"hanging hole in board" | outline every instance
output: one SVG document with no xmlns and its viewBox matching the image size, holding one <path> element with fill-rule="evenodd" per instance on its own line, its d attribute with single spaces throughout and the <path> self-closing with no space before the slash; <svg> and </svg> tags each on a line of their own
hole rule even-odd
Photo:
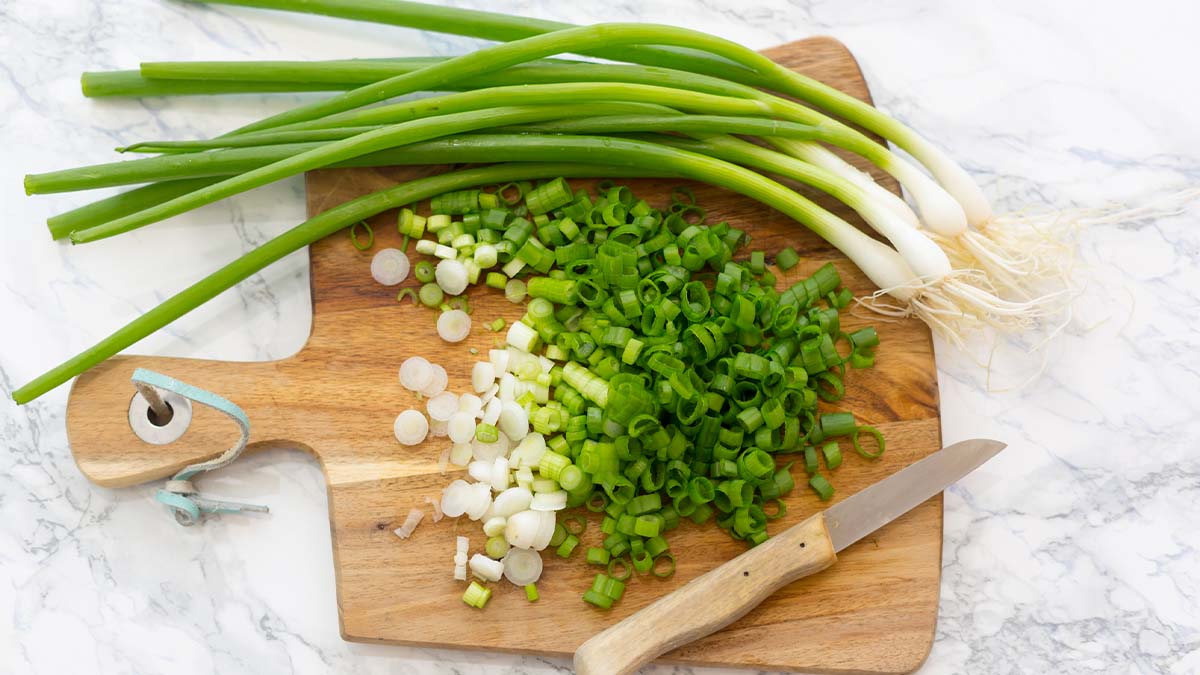
<svg viewBox="0 0 1200 675">
<path fill-rule="evenodd" d="M 168 412 L 160 415 L 152 410 L 148 401 L 139 393 L 135 392 L 130 403 L 128 419 L 132 432 L 142 441 L 155 445 L 166 445 L 179 439 L 186 431 L 190 424 L 192 413 L 191 401 L 173 392 L 159 390 L 158 392 Z"/>
</svg>

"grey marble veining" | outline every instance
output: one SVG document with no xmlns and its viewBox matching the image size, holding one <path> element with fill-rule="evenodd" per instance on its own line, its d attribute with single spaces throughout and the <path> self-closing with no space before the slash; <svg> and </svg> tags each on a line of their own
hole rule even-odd
<svg viewBox="0 0 1200 675">
<path fill-rule="evenodd" d="M 23 408 L 9 401 L 10 391 L 214 267 L 303 218 L 300 180 L 286 181 L 116 239 L 75 248 L 50 242 L 41 224 L 47 216 L 93 198 L 89 193 L 26 198 L 22 174 L 112 159 L 111 147 L 150 137 L 213 135 L 307 96 L 91 102 L 77 93 L 80 71 L 131 67 L 143 59 L 321 58 L 459 53 L 476 41 L 342 21 L 166 1 L 0 0 L 0 197 L 6 221 L 0 256 L 0 606 L 0 673 L 557 672 L 567 663 L 544 659 L 344 643 L 338 636 L 324 486 L 316 463 L 296 451 L 260 454 L 207 481 L 213 493 L 273 505 L 268 518 L 232 518 L 181 532 L 145 489 L 107 490 L 86 483 L 71 460 L 64 433 L 64 387 Z M 1081 234 L 1080 250 L 1094 280 L 1077 322 L 1054 345 L 1043 377 L 1015 392 L 989 392 L 976 364 L 941 344 L 938 353 L 946 441 L 984 435 L 1007 439 L 1012 448 L 947 494 L 942 596 L 936 644 L 921 673 L 1200 673 L 1200 209 L 1194 206 L 1174 215 L 1096 227 Z M 756 48 L 815 34 L 832 34 L 850 45 L 868 76 L 877 104 L 930 135 L 974 173 L 1001 211 L 1039 203 L 1062 207 L 1134 202 L 1200 182 L 1200 90 L 1194 85 L 1200 5 L 1186 2 L 1008 2 L 767 0 L 748 6 L 726 0 L 578 3 L 515 1 L 457 3 L 569 21 L 636 20 L 670 22 L 717 33 Z M 250 360 L 283 357 L 302 346 L 310 322 L 306 255 L 300 252 L 136 346 L 137 352 Z"/>
</svg>

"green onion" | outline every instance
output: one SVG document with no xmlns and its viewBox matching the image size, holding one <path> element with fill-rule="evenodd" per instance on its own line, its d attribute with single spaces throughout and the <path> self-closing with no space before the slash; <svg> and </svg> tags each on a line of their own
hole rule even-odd
<svg viewBox="0 0 1200 675">
<path fill-rule="evenodd" d="M 539 599 L 539 595 L 537 589 L 536 584 L 528 584 L 524 586 L 524 588 L 528 602 L 535 602 Z"/>
<path fill-rule="evenodd" d="M 361 221 L 352 225 L 349 229 L 349 233 L 351 241 L 354 247 L 360 251 L 364 251 L 370 249 L 374 243 L 374 235 L 373 230 L 369 224 L 365 221 Z M 357 229 L 360 227 L 366 230 L 367 238 L 365 242 L 360 241 Z"/>
<path fill-rule="evenodd" d="M 794 249 L 790 247 L 786 247 L 779 252 L 776 257 L 776 265 L 783 271 L 788 271 L 797 265 L 799 261 L 799 256 Z"/>
<path fill-rule="evenodd" d="M 826 466 L 829 470 L 833 470 L 839 467 L 842 462 L 842 455 L 837 441 L 830 441 L 822 446 L 822 453 L 825 459 Z"/>
<path fill-rule="evenodd" d="M 834 488 L 821 474 L 816 474 L 810 477 L 809 484 L 812 489 L 817 493 L 819 498 L 823 501 L 827 501 L 832 498 L 834 492 Z"/>
<path fill-rule="evenodd" d="M 869 459 L 876 459 L 882 455 L 885 449 L 885 441 L 883 436 L 878 430 L 871 426 L 863 425 L 855 428 L 851 436 L 852 442 L 855 449 L 862 457 Z M 873 436 L 877 447 L 876 451 L 872 453 L 864 449 L 860 443 L 859 438 L 859 433 L 865 431 Z"/>
<path fill-rule="evenodd" d="M 429 261 L 423 260 L 416 263 L 414 267 L 414 275 L 418 281 L 424 284 L 434 281 L 434 267 Z"/>
<path fill-rule="evenodd" d="M 463 602 L 469 606 L 481 609 L 486 606 L 492 595 L 492 591 L 473 580 L 462 597 Z"/>
</svg>

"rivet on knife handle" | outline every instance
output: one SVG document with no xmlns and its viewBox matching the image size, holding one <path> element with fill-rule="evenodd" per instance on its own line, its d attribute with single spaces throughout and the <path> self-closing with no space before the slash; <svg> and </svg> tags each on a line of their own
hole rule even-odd
<svg viewBox="0 0 1200 675">
<path fill-rule="evenodd" d="M 587 641 L 575 652 L 574 663 L 578 675 L 618 675 L 631 672 L 660 655 L 718 630 L 738 619 L 786 584 L 829 567 L 837 559 L 822 512 L 802 522 L 689 583 Z"/>
</svg>

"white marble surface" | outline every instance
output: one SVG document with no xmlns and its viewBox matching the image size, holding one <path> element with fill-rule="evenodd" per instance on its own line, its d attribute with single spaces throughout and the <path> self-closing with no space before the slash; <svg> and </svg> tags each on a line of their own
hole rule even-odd
<svg viewBox="0 0 1200 675">
<path fill-rule="evenodd" d="M 77 93 L 80 71 L 134 66 L 139 60 L 195 58 L 324 58 L 461 52 L 472 41 L 323 19 L 148 0 L 0 0 L 0 199 L 6 220 L 0 255 L 0 626 L 0 672 L 552 672 L 567 664 L 532 658 L 347 644 L 338 637 L 324 487 L 316 463 L 297 452 L 254 456 L 210 483 L 213 492 L 272 504 L 268 519 L 230 519 L 182 532 L 152 500 L 150 488 L 109 491 L 87 484 L 71 461 L 64 434 L 65 387 L 21 409 L 8 400 L 12 390 L 208 270 L 298 221 L 304 215 L 300 181 L 291 180 L 119 239 L 74 249 L 48 241 L 43 218 L 92 196 L 24 197 L 21 174 L 110 159 L 110 147 L 143 138 L 212 135 L 296 100 L 289 97 L 127 102 L 87 101 Z M 945 440 L 983 435 L 1006 439 L 1013 447 L 947 495 L 943 586 L 936 645 L 921 673 L 1200 672 L 1200 211 L 1180 215 L 1092 229 L 1083 236 L 1083 257 L 1101 281 L 1079 324 L 1056 344 L 1045 376 L 1019 393 L 987 393 L 975 365 L 946 349 L 939 350 Z M 1069 0 L 839 2 L 768 0 L 749 7 L 729 0 L 586 3 L 506 0 L 464 3 L 572 21 L 637 20 L 672 22 L 715 32 L 757 48 L 814 34 L 835 34 L 859 56 L 879 104 L 935 138 L 979 177 L 989 195 L 1005 209 L 1033 203 L 1067 206 L 1131 200 L 1200 181 L 1200 92 L 1194 84 L 1200 5 L 1182 0 L 1128 3 Z M 299 253 L 135 348 L 142 353 L 246 359 L 275 359 L 299 348 L 309 326 L 306 257 Z"/>
</svg>

